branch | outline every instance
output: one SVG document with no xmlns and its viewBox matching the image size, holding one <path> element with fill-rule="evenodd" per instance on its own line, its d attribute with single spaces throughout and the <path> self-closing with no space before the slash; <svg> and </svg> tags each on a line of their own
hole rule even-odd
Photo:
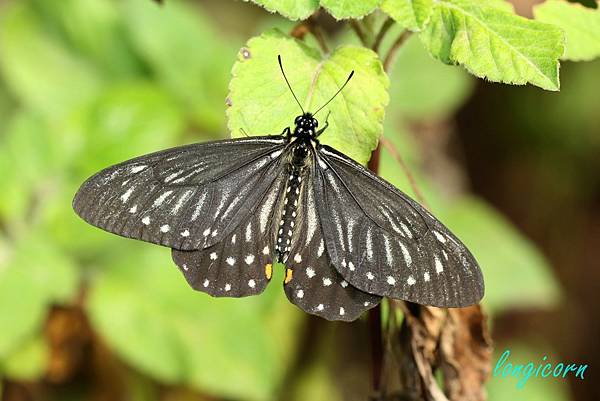
<svg viewBox="0 0 600 401">
<path fill-rule="evenodd" d="M 382 26 L 376 37 L 374 42 L 372 46 L 372 50 L 378 53 L 380 45 L 388 31 L 393 26 L 395 22 L 392 18 L 388 17 L 382 25 Z"/>
<path fill-rule="evenodd" d="M 380 141 L 386 149 L 398 163 L 406 176 L 408 180 L 412 190 L 416 197 L 418 202 L 423 205 L 426 209 L 430 209 L 411 172 L 400 154 L 397 150 L 393 143 L 388 140 L 383 136 Z"/>
<path fill-rule="evenodd" d="M 383 65 L 385 72 L 389 72 L 392 65 L 395 61 L 397 53 L 400 48 L 412 34 L 412 32 L 405 30 L 394 42 L 388 51 L 388 52 L 384 59 Z"/>
<path fill-rule="evenodd" d="M 329 53 L 329 49 L 326 43 L 322 28 L 315 20 L 314 16 L 310 16 L 307 20 L 299 22 L 291 31 L 289 35 L 297 39 L 304 40 L 307 33 L 311 33 L 316 40 L 320 47 L 323 53 Z"/>
<path fill-rule="evenodd" d="M 366 35 L 362 27 L 358 21 L 356 20 L 350 20 L 349 22 L 351 27 L 354 31 L 360 40 L 363 46 L 368 47 L 368 40 Z"/>
</svg>

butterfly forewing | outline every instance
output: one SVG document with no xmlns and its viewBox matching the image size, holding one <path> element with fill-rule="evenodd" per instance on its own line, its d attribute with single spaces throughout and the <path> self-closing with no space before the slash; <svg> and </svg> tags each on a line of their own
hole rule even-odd
<svg viewBox="0 0 600 401">
<path fill-rule="evenodd" d="M 463 244 L 422 207 L 391 185 L 333 149 L 325 146 L 320 146 L 318 152 L 320 176 L 315 179 L 315 194 L 321 219 L 331 223 L 322 225 L 327 249 L 336 270 L 351 284 L 363 291 L 388 297 L 441 307 L 460 307 L 478 302 L 483 295 L 483 280 L 477 262 Z"/>
<path fill-rule="evenodd" d="M 88 223 L 117 234 L 182 250 L 193 250 L 206 248 L 219 242 L 240 223 L 258 201 L 262 193 L 273 184 L 280 172 L 281 154 L 286 142 L 284 138 L 271 137 L 252 138 L 220 141 L 184 146 L 140 157 L 108 168 L 91 177 L 81 186 L 73 202 L 74 210 Z"/>
<path fill-rule="evenodd" d="M 309 185 L 303 184 L 292 238 L 289 258 L 286 262 L 286 267 L 292 271 L 286 274 L 286 280 L 284 287 L 287 296 L 290 301 L 308 313 L 314 314 L 330 320 L 352 321 L 359 317 L 364 311 L 373 307 L 380 302 L 381 297 L 363 292 L 350 285 L 333 267 L 325 248 L 325 243 L 321 226 L 329 223 L 320 218 L 315 202 L 314 189 L 311 185 L 315 171 L 311 168 L 306 170 L 304 181 Z"/>
<path fill-rule="evenodd" d="M 264 290 L 272 274 L 274 233 L 276 229 L 275 220 L 285 182 L 284 176 L 280 174 L 273 182 L 271 186 L 261 193 L 260 199 L 239 224 L 219 242 L 205 249 L 196 251 L 188 251 L 172 250 L 172 258 L 179 267 L 187 281 L 194 289 L 205 292 L 213 296 L 240 297 L 259 294 Z"/>
</svg>

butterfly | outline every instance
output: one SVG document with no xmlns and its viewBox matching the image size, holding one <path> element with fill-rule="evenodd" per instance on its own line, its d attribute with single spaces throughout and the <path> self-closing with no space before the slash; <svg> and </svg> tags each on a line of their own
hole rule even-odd
<svg viewBox="0 0 600 401">
<path fill-rule="evenodd" d="M 319 142 L 319 137 L 328 126 L 328 115 L 321 129 L 315 116 L 349 83 L 354 71 L 330 100 L 313 113 L 305 112 L 289 84 L 279 56 L 280 70 L 302 113 L 295 118 L 293 131 L 288 127 L 279 135 L 240 138 L 188 145 L 141 156 L 107 168 L 92 176 L 80 187 L 73 201 L 74 211 L 88 223 L 116 234 L 172 248 L 172 258 L 192 288 L 217 297 L 242 297 L 260 294 L 271 280 L 275 263 L 285 263 L 284 290 L 289 300 L 306 312 L 329 320 L 352 321 L 386 297 L 441 307 L 463 307 L 479 302 L 485 292 L 482 273 L 474 257 L 460 240 L 422 206 L 389 183 L 335 149 Z"/>
</svg>

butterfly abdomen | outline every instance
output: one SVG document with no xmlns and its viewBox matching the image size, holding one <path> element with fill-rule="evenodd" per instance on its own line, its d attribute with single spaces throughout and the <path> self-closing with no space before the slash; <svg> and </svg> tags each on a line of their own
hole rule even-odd
<svg viewBox="0 0 600 401">
<path fill-rule="evenodd" d="M 284 193 L 283 205 L 279 219 L 278 232 L 276 238 L 275 250 L 276 250 L 277 261 L 283 263 L 287 261 L 291 247 L 291 243 L 297 216 L 298 204 L 302 188 L 302 179 L 304 168 L 308 153 L 305 143 L 300 142 L 295 147 L 291 153 L 292 157 L 288 165 L 288 176 Z"/>
</svg>

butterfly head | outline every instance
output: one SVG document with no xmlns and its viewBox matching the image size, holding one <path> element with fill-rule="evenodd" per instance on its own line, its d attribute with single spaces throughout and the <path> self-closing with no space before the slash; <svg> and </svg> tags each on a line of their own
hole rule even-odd
<svg viewBox="0 0 600 401">
<path fill-rule="evenodd" d="M 296 117 L 294 123 L 295 124 L 294 135 L 299 136 L 309 136 L 313 137 L 314 136 L 318 126 L 318 121 L 314 118 L 313 114 L 307 112 L 303 114 Z"/>
</svg>

